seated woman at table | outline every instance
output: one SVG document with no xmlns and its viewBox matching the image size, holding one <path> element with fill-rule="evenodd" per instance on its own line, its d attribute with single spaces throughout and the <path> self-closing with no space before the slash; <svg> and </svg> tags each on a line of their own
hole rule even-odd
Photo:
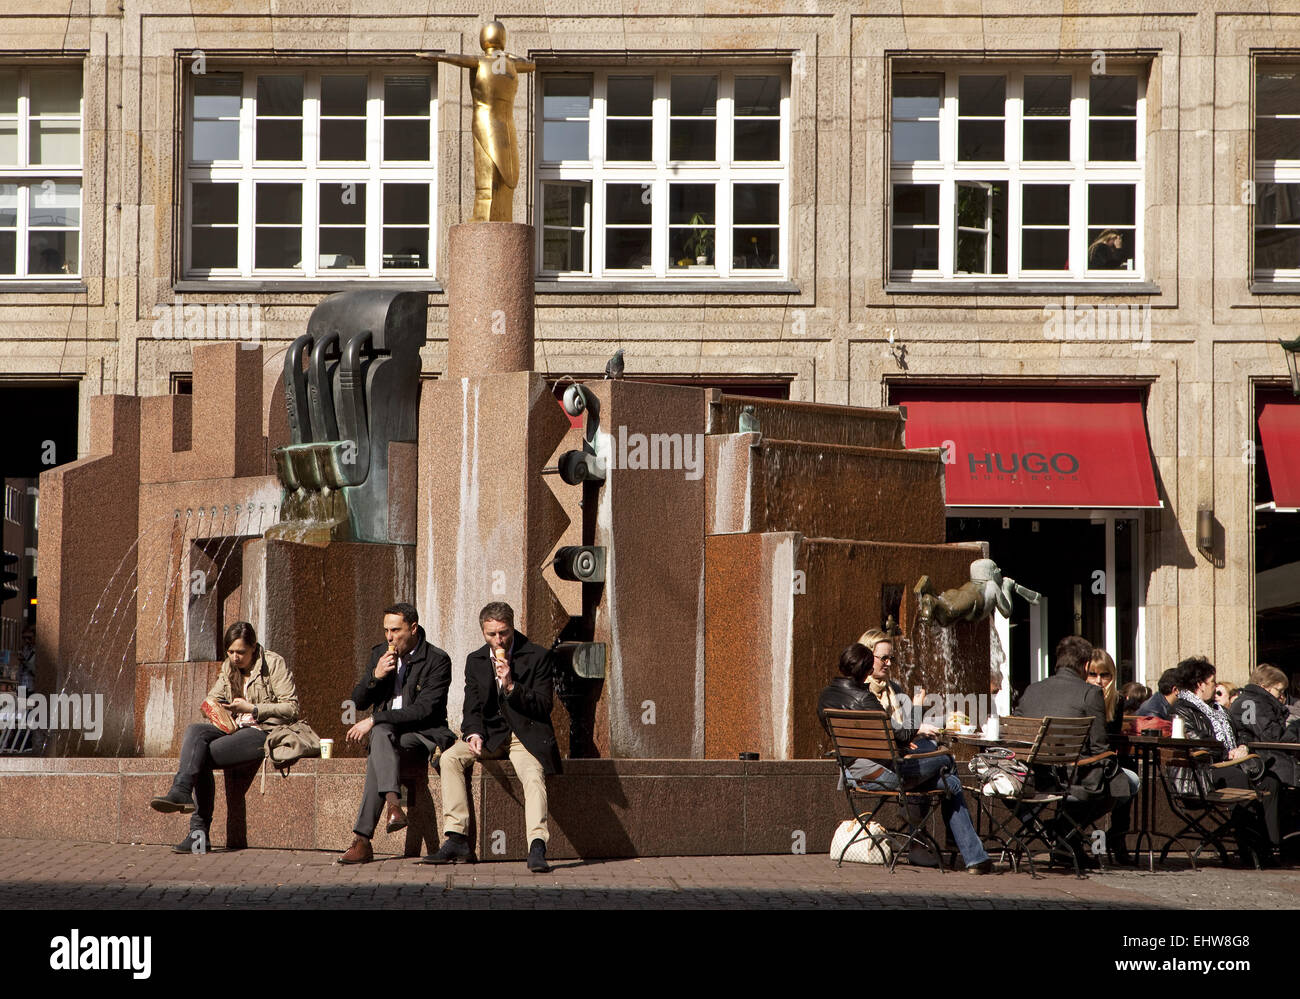
<svg viewBox="0 0 1300 999">
<path fill-rule="evenodd" d="M 1094 647 L 1085 678 L 1088 683 L 1102 688 L 1105 705 L 1106 728 L 1108 732 L 1119 732 L 1122 727 L 1124 705 L 1117 686 L 1115 664 L 1110 654 L 1100 647 Z"/>
<path fill-rule="evenodd" d="M 818 702 L 819 717 L 825 709 L 883 711 L 889 714 L 896 741 L 903 752 L 926 753 L 938 748 L 933 740 L 939 731 L 933 724 L 921 723 L 915 726 L 906 709 L 907 701 L 899 684 L 889 679 L 888 670 L 894 659 L 892 640 L 883 633 L 872 631 L 862 637 L 871 644 L 855 643 L 841 653 L 838 665 L 840 675 L 821 691 Z M 990 873 L 993 865 L 973 827 L 952 756 L 943 755 L 902 761 L 902 774 L 896 774 L 876 761 L 859 758 L 846 768 L 847 776 L 865 790 L 896 790 L 901 785 L 908 790 L 930 789 L 941 776 L 949 793 L 942 799 L 943 818 L 962 855 L 967 872 L 980 875 Z"/>
<path fill-rule="evenodd" d="M 1243 760 L 1250 754 L 1247 746 L 1239 744 L 1229 713 L 1215 703 L 1216 667 L 1204 657 L 1191 657 L 1178 664 L 1178 697 L 1171 707 L 1173 715 L 1184 720 L 1187 738 L 1215 740 L 1221 744 L 1224 759 L 1232 761 Z M 1271 861 L 1266 826 L 1276 827 L 1277 795 L 1263 793 L 1263 816 L 1257 806 L 1237 806 L 1233 813 L 1240 849 L 1244 859 L 1248 851 L 1254 851 L 1262 862 Z M 1227 767 L 1210 772 L 1214 787 L 1252 788 L 1252 776 L 1257 779 L 1260 774 L 1258 761 L 1248 761 L 1241 767 Z M 1266 817 L 1270 807 L 1275 812 L 1271 822 Z M 1245 768 L 1255 763 L 1255 773 L 1251 773 Z"/>
<path fill-rule="evenodd" d="M 1131 682 L 1124 685 L 1120 692 L 1123 700 L 1122 715 L 1136 715 L 1139 709 L 1151 695 L 1151 690 L 1144 685 L 1136 682 Z"/>
<path fill-rule="evenodd" d="M 1265 664 L 1255 670 L 1228 711 L 1238 743 L 1272 742 L 1300 744 L 1300 719 L 1289 720 L 1286 703 L 1288 681 L 1286 675 L 1278 668 Z M 1297 781 L 1296 755 L 1290 752 L 1264 750 L 1259 753 L 1266 769 L 1258 784 L 1273 795 L 1273 806 L 1264 808 L 1270 841 L 1276 846 L 1281 842 L 1279 807 L 1283 786 L 1295 788 Z"/>
</svg>

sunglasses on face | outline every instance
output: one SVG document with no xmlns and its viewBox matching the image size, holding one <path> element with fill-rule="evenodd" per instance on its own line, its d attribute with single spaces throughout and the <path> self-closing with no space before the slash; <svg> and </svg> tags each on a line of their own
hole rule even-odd
<svg viewBox="0 0 1300 999">
<path fill-rule="evenodd" d="M 896 661 L 896 657 L 891 654 L 889 655 L 875 655 L 875 659 L 888 664 Z"/>
<path fill-rule="evenodd" d="M 1108 679 L 1113 675 L 1109 673 L 1095 672 L 1087 672 L 1087 678 L 1101 678 Z"/>
</svg>

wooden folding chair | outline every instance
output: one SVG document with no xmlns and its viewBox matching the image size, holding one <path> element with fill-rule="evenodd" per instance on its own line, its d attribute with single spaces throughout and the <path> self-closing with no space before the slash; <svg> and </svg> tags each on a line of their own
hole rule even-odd
<svg viewBox="0 0 1300 999">
<path fill-rule="evenodd" d="M 1193 851 L 1185 848 L 1193 870 L 1203 849 L 1213 844 L 1225 867 L 1229 862 L 1226 841 L 1233 841 L 1242 846 L 1233 830 L 1233 812 L 1238 808 L 1256 806 L 1262 799 L 1261 792 L 1253 788 L 1214 788 L 1211 778 L 1215 771 L 1238 766 L 1260 758 L 1252 753 L 1238 760 L 1227 760 L 1215 763 L 1210 752 L 1202 748 L 1179 746 L 1159 746 L 1158 750 L 1160 777 L 1170 809 L 1184 824 L 1174 836 L 1168 837 L 1159 857 L 1163 864 L 1175 841 L 1194 836 L 1198 843 Z M 1258 851 L 1250 849 L 1255 867 L 1259 868 Z"/>
</svg>

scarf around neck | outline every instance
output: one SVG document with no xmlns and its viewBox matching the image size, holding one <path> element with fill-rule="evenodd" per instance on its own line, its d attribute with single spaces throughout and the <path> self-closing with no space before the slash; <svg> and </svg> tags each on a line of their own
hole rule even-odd
<svg viewBox="0 0 1300 999">
<path fill-rule="evenodd" d="M 869 676 L 866 679 L 866 684 L 873 695 L 877 698 L 885 712 L 889 715 L 896 726 L 902 723 L 902 707 L 888 678 L 879 680 Z"/>
<path fill-rule="evenodd" d="M 1193 705 L 1209 719 L 1216 739 L 1222 743 L 1230 750 L 1236 749 L 1236 740 L 1227 714 L 1220 705 L 1207 703 L 1190 691 L 1183 690 L 1178 693 L 1179 699 Z"/>
</svg>

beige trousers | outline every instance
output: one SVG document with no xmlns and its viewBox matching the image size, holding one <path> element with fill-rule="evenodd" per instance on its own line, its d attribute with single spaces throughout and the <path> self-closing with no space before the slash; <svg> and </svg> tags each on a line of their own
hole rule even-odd
<svg viewBox="0 0 1300 999">
<path fill-rule="evenodd" d="M 549 843 L 547 820 L 547 792 L 542 764 L 531 754 L 513 733 L 508 743 L 492 755 L 486 751 L 481 757 L 474 754 L 467 742 L 460 741 L 440 756 L 441 786 L 444 816 L 444 833 L 468 834 L 470 807 L 467 785 L 467 772 L 471 770 L 474 762 L 481 759 L 500 759 L 508 757 L 523 787 L 528 846 L 536 838 Z"/>
</svg>

